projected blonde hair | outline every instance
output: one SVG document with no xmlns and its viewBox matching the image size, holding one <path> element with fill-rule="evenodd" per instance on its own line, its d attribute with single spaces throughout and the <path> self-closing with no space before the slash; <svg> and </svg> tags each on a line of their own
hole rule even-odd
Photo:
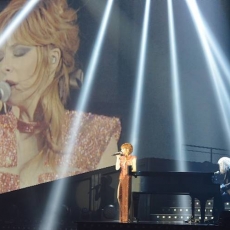
<svg viewBox="0 0 230 230">
<path fill-rule="evenodd" d="M 50 67 L 50 62 L 48 54 L 51 49 L 56 48 L 60 49 L 61 53 L 61 57 L 56 70 L 54 79 L 47 89 L 43 90 L 39 103 L 42 109 L 42 115 L 44 120 L 49 126 L 44 136 L 44 147 L 43 151 L 52 154 L 60 150 L 61 136 L 61 131 L 62 127 L 61 122 L 65 111 L 64 107 L 67 101 L 69 94 L 70 79 L 69 78 L 70 73 L 75 70 L 75 55 L 79 47 L 79 28 L 77 24 L 77 15 L 76 11 L 69 7 L 66 0 L 40 0 L 37 4 L 23 21 L 13 34 L 14 39 L 22 44 L 35 46 L 38 54 L 38 61 L 36 71 L 38 74 L 38 78 L 35 84 L 39 84 L 40 89 L 44 86 L 47 80 L 50 76 L 49 65 Z M 9 25 L 13 19 L 28 1 L 26 0 L 12 0 L 9 4 L 0 14 L 0 27 L 1 31 Z"/>
</svg>

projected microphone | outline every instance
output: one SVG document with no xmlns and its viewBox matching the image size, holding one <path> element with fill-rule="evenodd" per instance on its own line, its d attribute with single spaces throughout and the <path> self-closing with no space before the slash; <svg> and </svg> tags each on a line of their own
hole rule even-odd
<svg viewBox="0 0 230 230">
<path fill-rule="evenodd" d="M 123 155 L 122 151 L 118 151 L 120 152 L 117 152 L 113 154 L 112 155 L 112 156 L 121 155 L 122 156 Z"/>
<path fill-rule="evenodd" d="M 1 82 L 0 83 L 0 99 L 2 102 L 6 102 L 9 98 L 11 94 L 11 89 L 9 84 L 3 81 Z"/>
</svg>

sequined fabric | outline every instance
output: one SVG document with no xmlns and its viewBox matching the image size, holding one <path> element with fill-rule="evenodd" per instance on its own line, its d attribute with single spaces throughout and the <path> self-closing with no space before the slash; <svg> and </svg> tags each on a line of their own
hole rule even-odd
<svg viewBox="0 0 230 230">
<path fill-rule="evenodd" d="M 119 220 L 124 223 L 128 222 L 130 218 L 129 215 L 129 210 L 131 203 L 131 181 L 132 177 L 128 175 L 128 166 L 132 165 L 132 160 L 137 157 L 133 156 L 130 155 L 126 158 L 125 156 L 121 156 L 120 159 L 120 164 L 121 170 L 119 178 L 118 196 L 119 208 Z"/>
<path fill-rule="evenodd" d="M 62 153 L 56 154 L 55 163 L 56 166 L 64 167 L 71 170 L 61 174 L 54 172 L 47 172 L 41 173 L 34 183 L 37 184 L 47 182 L 64 177 L 95 170 L 100 160 L 112 137 L 114 137 L 118 141 L 121 131 L 121 127 L 119 119 L 114 117 L 109 117 L 87 113 L 79 113 L 75 111 L 66 111 L 64 122 L 62 120 L 63 140 L 63 148 Z M 16 146 L 17 146 L 15 133 L 17 126 L 17 119 L 11 112 L 0 116 L 0 189 L 0 193 L 15 190 L 19 188 L 20 176 L 13 174 L 1 172 L 1 168 L 9 168 L 17 166 L 17 151 Z M 48 161 L 44 161 L 44 165 L 48 167 Z M 5 182 L 10 181 L 10 184 Z"/>
<path fill-rule="evenodd" d="M 6 192 L 8 192 L 14 190 L 19 189 L 19 177 L 18 175 L 14 175 L 9 173 L 1 173 L 0 171 L 0 191 L 1 193 Z"/>
<path fill-rule="evenodd" d="M 16 144 L 15 131 L 17 123 L 17 121 L 15 117 L 12 113 L 7 114 L 9 115 L 1 115 L 0 118 L 0 167 L 4 167 L 8 168 L 9 167 L 13 167 L 17 165 L 17 157 Z"/>
</svg>

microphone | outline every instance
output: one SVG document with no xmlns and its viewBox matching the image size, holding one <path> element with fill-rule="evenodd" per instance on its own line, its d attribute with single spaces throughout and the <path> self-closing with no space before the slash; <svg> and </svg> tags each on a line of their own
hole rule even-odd
<svg viewBox="0 0 230 230">
<path fill-rule="evenodd" d="M 9 98 L 11 94 L 11 89 L 9 84 L 3 81 L 1 82 L 0 83 L 0 99 L 2 102 L 6 102 Z"/>
<path fill-rule="evenodd" d="M 112 155 L 112 156 L 121 155 L 122 156 L 123 155 L 122 151 L 118 151 L 120 152 L 117 152 L 113 154 Z"/>
</svg>

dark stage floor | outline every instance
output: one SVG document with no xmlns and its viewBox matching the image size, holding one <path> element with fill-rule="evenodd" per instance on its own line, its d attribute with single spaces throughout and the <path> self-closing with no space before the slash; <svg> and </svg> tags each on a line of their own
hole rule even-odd
<svg viewBox="0 0 230 230">
<path fill-rule="evenodd" d="M 51 229 L 47 228 L 41 229 L 40 223 L 26 223 L 28 224 L 23 223 L 19 224 L 20 223 L 1 223 L 0 228 L 2 230 L 230 230 L 230 225 L 224 226 L 204 223 L 206 224 L 190 224 L 182 222 L 163 222 L 159 223 L 150 221 L 152 222 L 125 223 L 121 223 L 117 221 L 103 221 L 105 222 L 99 221 L 88 221 L 86 222 L 64 223 L 61 224 L 56 222 L 56 226 Z"/>
<path fill-rule="evenodd" d="M 182 222 L 177 221 L 179 222 L 166 222 L 162 223 L 152 222 L 147 222 L 129 223 L 109 222 L 78 222 L 77 225 L 77 230 L 92 230 L 96 229 L 105 230 L 124 230 L 122 229 L 129 230 L 159 230 L 210 230 L 227 229 L 229 230 L 230 228 L 229 226 L 220 226 L 212 224 L 189 224 Z"/>
</svg>

